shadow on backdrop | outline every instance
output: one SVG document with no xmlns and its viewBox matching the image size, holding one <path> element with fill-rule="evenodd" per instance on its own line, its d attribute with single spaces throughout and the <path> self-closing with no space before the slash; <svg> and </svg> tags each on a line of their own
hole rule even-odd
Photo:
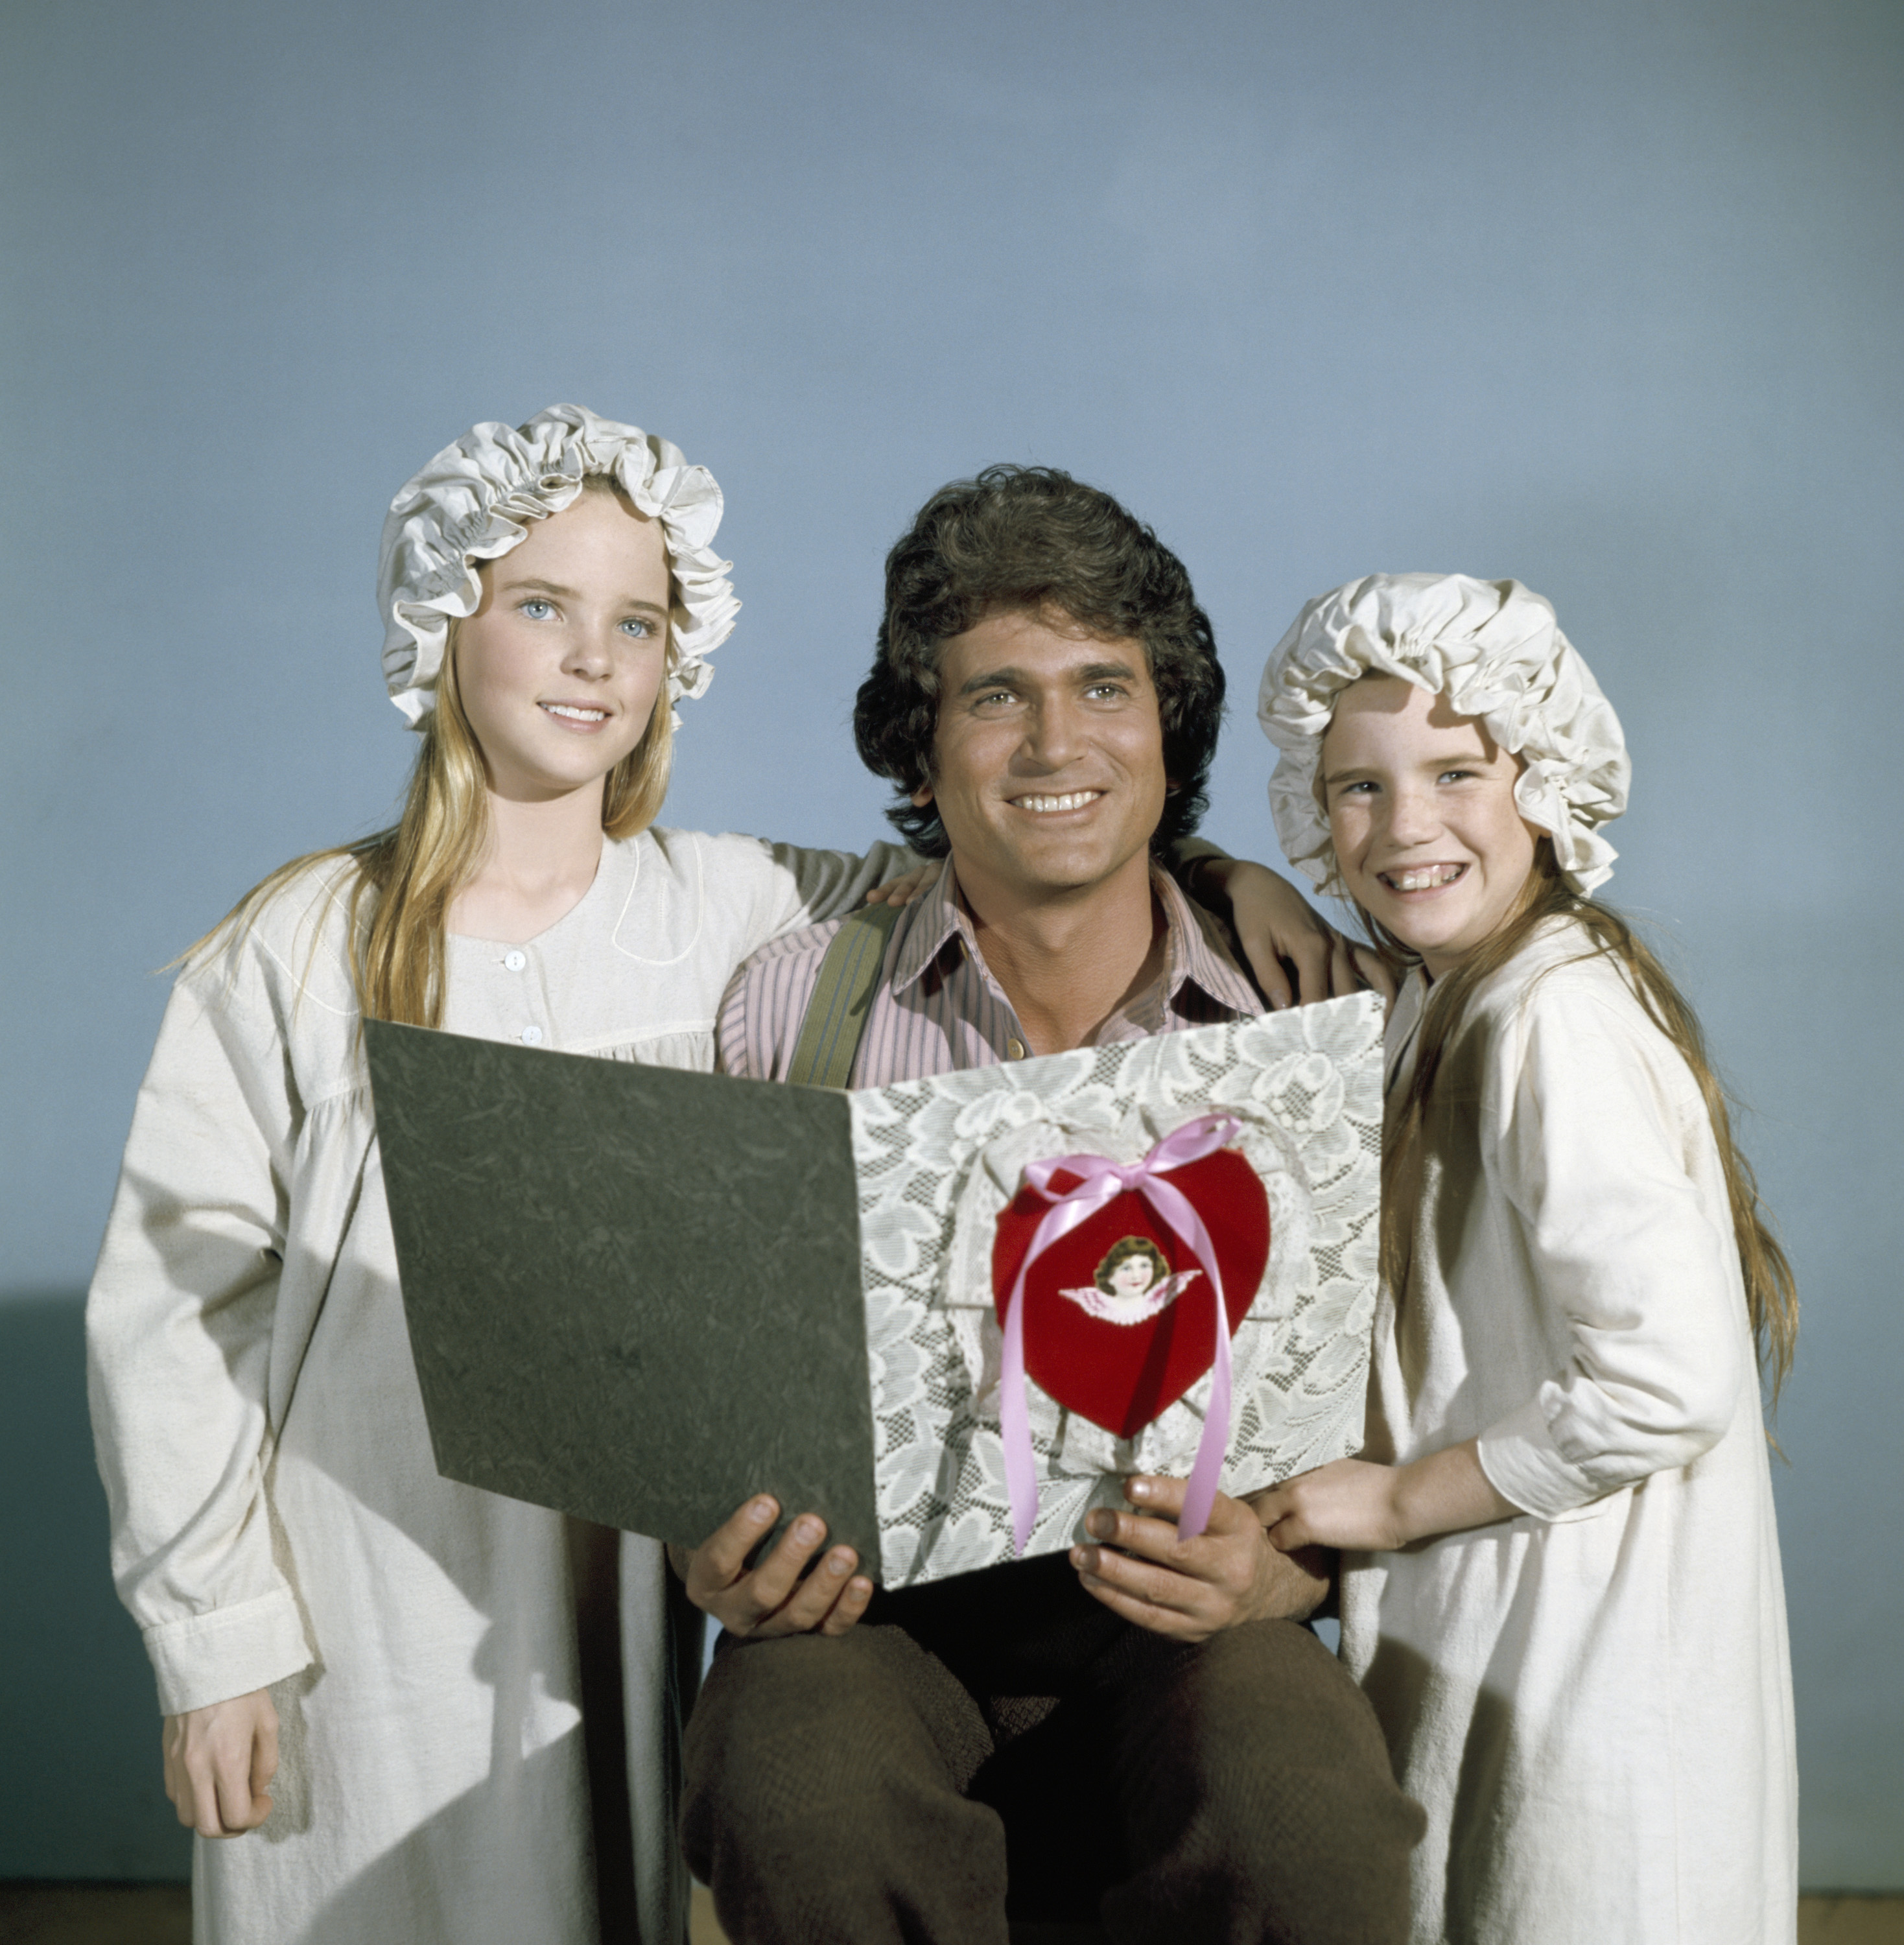
<svg viewBox="0 0 1904 1945">
<path fill-rule="evenodd" d="M 86 1404 L 82 1296 L 68 1293 L 0 1296 L 0 1477 L 7 1485 L 0 1512 L 0 1878 L 184 1880 L 189 1876 L 190 1842 L 163 1794 L 154 1681 L 135 1627 L 115 1597 L 107 1560 L 107 1508 L 94 1463 Z"/>
</svg>

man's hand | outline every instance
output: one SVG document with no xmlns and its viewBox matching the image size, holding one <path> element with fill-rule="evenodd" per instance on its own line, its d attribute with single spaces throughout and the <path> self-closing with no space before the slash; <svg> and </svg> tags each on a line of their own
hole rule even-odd
<svg viewBox="0 0 1904 1945">
<path fill-rule="evenodd" d="M 1186 1482 L 1167 1478 L 1138 1477 L 1125 1481 L 1126 1497 L 1145 1512 L 1138 1515 L 1098 1508 L 1086 1516 L 1087 1530 L 1105 1545 L 1074 1547 L 1070 1558 L 1086 1589 L 1114 1611 L 1150 1631 L 1188 1642 L 1200 1642 L 1226 1629 L 1256 1618 L 1305 1618 L 1329 1591 L 1328 1569 L 1319 1557 L 1293 1558 L 1271 1546 L 1262 1522 L 1250 1506 L 1218 1493 L 1205 1531 L 1191 1540 L 1179 1540 L 1174 1521 L 1182 1509 Z"/>
<path fill-rule="evenodd" d="M 181 1823 L 207 1839 L 236 1836 L 265 1822 L 273 1807 L 268 1790 L 278 1765 L 278 1720 L 268 1693 L 262 1690 L 165 1718 L 162 1734 L 165 1788 Z"/>
<path fill-rule="evenodd" d="M 1197 884 L 1228 900 L 1231 925 L 1271 1006 L 1280 1009 L 1373 988 L 1391 1003 L 1397 991 L 1392 976 L 1379 955 L 1343 938 L 1324 921 L 1291 883 L 1259 863 L 1218 856 L 1203 856 L 1195 864 Z"/>
<path fill-rule="evenodd" d="M 670 1545 L 669 1555 L 693 1603 L 735 1635 L 762 1638 L 813 1631 L 832 1636 L 843 1634 L 858 1620 L 872 1593 L 871 1580 L 854 1573 L 857 1556 L 850 1547 L 833 1548 L 803 1580 L 801 1574 L 824 1540 L 825 1524 L 811 1513 L 793 1521 L 770 1552 L 750 1571 L 744 1563 L 780 1511 L 777 1502 L 764 1495 L 745 1504 L 700 1546 L 692 1550 Z"/>
</svg>

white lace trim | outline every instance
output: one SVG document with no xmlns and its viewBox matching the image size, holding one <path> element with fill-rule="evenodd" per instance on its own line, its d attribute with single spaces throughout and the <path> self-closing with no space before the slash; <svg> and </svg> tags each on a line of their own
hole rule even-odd
<svg viewBox="0 0 1904 1945">
<path fill-rule="evenodd" d="M 852 1096 L 884 1583 L 899 1587 L 984 1567 L 1011 1557 L 1012 1524 L 995 1401 L 999 1344 L 990 1277 L 995 1225 L 1028 1160 L 1082 1150 L 1131 1161 L 1184 1123 L 1219 1109 L 1243 1122 L 1237 1145 L 1263 1179 L 1272 1215 L 1270 1264 L 1233 1344 L 1236 1404 L 1223 1489 L 1243 1494 L 1359 1448 L 1376 1276 L 1382 1018 L 1379 1000 L 1368 994 L 1287 1013 L 854 1093 Z M 1123 1440 L 1065 1410 L 1034 1384 L 1027 1386 L 1040 1485 L 1040 1512 L 1029 1552 L 1052 1552 L 1072 1544 L 1090 1507 L 1121 1503 L 1119 1478 L 1135 1471 L 1187 1472 L 1208 1404 L 1208 1376 L 1133 1440 Z"/>
</svg>

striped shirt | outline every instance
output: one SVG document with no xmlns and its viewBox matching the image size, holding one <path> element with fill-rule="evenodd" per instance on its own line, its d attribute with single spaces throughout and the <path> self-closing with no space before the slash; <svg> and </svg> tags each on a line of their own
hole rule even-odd
<svg viewBox="0 0 1904 1945">
<path fill-rule="evenodd" d="M 1027 1057 L 1030 1042 L 1010 1001 L 984 963 L 972 922 L 960 904 L 950 858 L 933 886 L 900 913 L 886 946 L 880 977 L 850 1077 L 852 1087 L 877 1086 Z M 1190 902 L 1169 877 L 1153 868 L 1151 884 L 1166 926 L 1165 965 L 1160 978 L 1111 1015 L 1095 1034 L 1095 1044 L 1105 1045 L 1260 1013 L 1263 1003 L 1222 943 L 1215 922 Z M 722 1071 L 753 1078 L 785 1079 L 827 948 L 843 921 L 832 920 L 781 937 L 758 951 L 734 976 L 723 998 L 717 1029 L 718 1060 Z"/>
</svg>

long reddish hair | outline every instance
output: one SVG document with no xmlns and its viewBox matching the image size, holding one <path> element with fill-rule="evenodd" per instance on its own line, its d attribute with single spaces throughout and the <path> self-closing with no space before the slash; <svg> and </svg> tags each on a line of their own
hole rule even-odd
<svg viewBox="0 0 1904 1945">
<path fill-rule="evenodd" d="M 1761 1201 L 1754 1171 L 1733 1134 L 1730 1097 L 1712 1067 L 1697 1016 L 1656 957 L 1622 916 L 1605 905 L 1572 891 L 1557 864 L 1550 841 L 1541 839 L 1518 905 L 1491 936 L 1431 985 L 1419 1030 L 1410 1083 L 1388 1105 L 1382 1147 L 1381 1256 L 1383 1274 L 1397 1296 L 1406 1290 L 1412 1261 L 1414 1215 L 1421 1198 L 1428 1124 L 1449 1054 L 1476 991 L 1519 954 L 1548 921 L 1563 919 L 1580 928 L 1588 942 L 1573 961 L 1604 957 L 1613 963 L 1650 1021 L 1681 1054 L 1699 1085 L 1717 1141 L 1743 1275 L 1750 1326 L 1774 1404 L 1793 1361 L 1799 1326 L 1795 1278 Z M 1366 932 L 1399 972 L 1417 963 L 1416 957 L 1358 906 Z"/>
</svg>

